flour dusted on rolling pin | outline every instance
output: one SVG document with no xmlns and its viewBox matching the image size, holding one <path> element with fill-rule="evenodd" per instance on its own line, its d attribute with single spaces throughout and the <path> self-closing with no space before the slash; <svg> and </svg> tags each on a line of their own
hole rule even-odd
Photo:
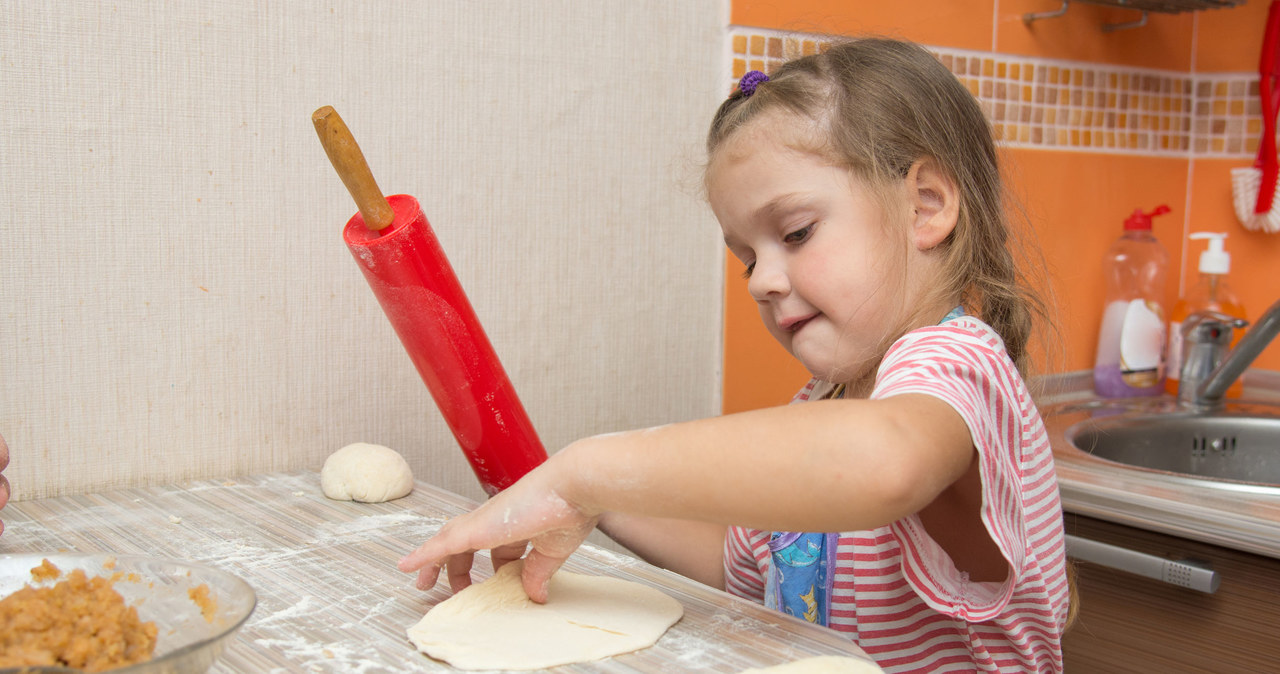
<svg viewBox="0 0 1280 674">
<path fill-rule="evenodd" d="M 368 503 L 379 503 L 403 497 L 410 493 L 413 487 L 413 478 L 409 465 L 399 453 L 385 446 L 367 443 L 353 443 L 338 450 L 327 458 L 321 471 L 321 485 L 324 496 L 336 500 L 351 500 Z"/>
</svg>

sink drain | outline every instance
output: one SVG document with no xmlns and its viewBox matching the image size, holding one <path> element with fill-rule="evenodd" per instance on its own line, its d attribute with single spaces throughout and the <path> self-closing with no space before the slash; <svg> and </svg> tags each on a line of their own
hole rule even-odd
<svg viewBox="0 0 1280 674">
<path fill-rule="evenodd" d="M 1081 452 L 1103 460 L 1142 470 L 1170 473 L 1217 482 L 1237 482 L 1260 486 L 1280 492 L 1280 432 L 1280 412 L 1272 416 L 1254 416 L 1229 414 L 1167 414 L 1140 416 L 1115 415 L 1078 421 L 1062 431 L 1063 439 Z"/>
<path fill-rule="evenodd" d="M 1192 447 L 1191 452 L 1193 457 L 1201 458 L 1213 455 L 1220 455 L 1234 453 L 1237 445 L 1237 435 L 1193 435 L 1192 440 Z"/>
</svg>

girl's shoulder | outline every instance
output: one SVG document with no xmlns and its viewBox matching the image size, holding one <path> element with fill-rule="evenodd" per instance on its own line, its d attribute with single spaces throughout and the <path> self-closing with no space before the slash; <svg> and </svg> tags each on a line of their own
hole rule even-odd
<svg viewBox="0 0 1280 674">
<path fill-rule="evenodd" d="M 949 380 L 965 386 L 984 381 L 984 386 L 994 385 L 1019 398 L 1025 385 L 1016 365 L 1006 350 L 1003 340 L 996 331 L 979 318 L 964 316 L 938 325 L 919 328 L 902 336 L 887 351 L 877 373 L 877 390 L 882 393 L 887 388 L 924 378 L 936 384 Z"/>
<path fill-rule="evenodd" d="M 920 327 L 905 334 L 893 343 L 886 353 L 885 360 L 890 360 L 896 352 L 937 349 L 958 355 L 969 352 L 986 357 L 997 356 L 1012 363 L 1008 356 L 1003 339 L 993 328 L 976 316 L 963 315 L 936 325 Z"/>
<path fill-rule="evenodd" d="M 909 370 L 912 365 L 926 363 L 934 366 L 944 362 L 964 362 L 993 374 L 1000 373 L 999 379 L 1006 379 L 1011 375 L 1019 379 L 1016 366 L 1008 354 L 1003 340 L 997 332 L 978 317 L 963 315 L 936 325 L 920 327 L 901 336 L 890 346 L 881 362 L 877 379 L 882 383 L 887 370 Z M 822 399 L 830 396 L 837 385 L 812 377 L 793 397 L 791 402 L 796 403 Z"/>
</svg>

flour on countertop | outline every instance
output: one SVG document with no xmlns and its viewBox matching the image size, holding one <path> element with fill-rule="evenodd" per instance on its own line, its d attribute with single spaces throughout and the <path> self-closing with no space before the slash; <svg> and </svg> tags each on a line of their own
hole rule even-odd
<svg viewBox="0 0 1280 674">
<path fill-rule="evenodd" d="M 413 576 L 394 567 L 400 557 L 438 532 L 444 522 L 475 505 L 467 499 L 424 485 L 400 502 L 369 504 L 329 501 L 321 493 L 317 474 L 288 473 L 140 488 L 14 503 L 4 511 L 6 530 L 0 541 L 0 553 L 48 550 L 135 554 L 205 563 L 246 579 L 257 593 L 258 607 L 210 673 L 255 672 L 407 673 L 447 668 L 417 652 L 404 635 L 404 628 L 451 595 L 445 581 L 425 593 L 413 588 Z M 565 668 L 572 671 L 629 671 L 632 665 L 650 671 L 740 671 L 749 667 L 840 650 L 838 641 L 768 620 L 760 607 L 723 597 L 652 567 L 627 554 L 587 543 L 567 563 L 568 570 L 659 583 L 687 608 L 685 614 L 652 649 L 631 660 Z M 481 580 L 491 567 L 486 550 L 476 554 L 475 578 Z"/>
<path fill-rule="evenodd" d="M 378 659 L 379 655 L 376 651 L 362 650 L 342 644 L 311 642 L 304 638 L 293 637 L 291 638 L 263 638 L 253 640 L 256 644 L 281 651 L 286 654 L 290 662 L 289 667 L 274 668 L 268 671 L 274 674 L 281 674 L 302 670 L 311 671 L 327 671 L 360 674 L 371 672 L 380 672 L 408 673 L 420 671 L 418 668 L 408 667 L 401 669 L 392 668 Z"/>
</svg>

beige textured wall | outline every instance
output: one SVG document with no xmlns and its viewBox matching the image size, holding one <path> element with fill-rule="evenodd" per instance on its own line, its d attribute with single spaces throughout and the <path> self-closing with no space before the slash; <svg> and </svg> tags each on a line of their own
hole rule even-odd
<svg viewBox="0 0 1280 674">
<path fill-rule="evenodd" d="M 15 0 L 0 8 L 0 432 L 10 442 L 15 499 L 319 466 L 330 451 L 355 440 L 386 444 L 406 454 L 417 476 L 470 496 L 482 495 L 444 423 L 341 240 L 340 228 L 355 210 L 316 140 L 308 115 L 320 105 L 333 104 L 351 126 L 385 192 L 418 196 L 546 445 L 552 450 L 582 435 L 714 414 L 720 409 L 722 255 L 718 231 L 698 192 L 699 146 L 705 122 L 724 92 L 724 4 L 641 0 L 268 3 L 234 0 L 151 3 L 43 2 Z"/>
</svg>

